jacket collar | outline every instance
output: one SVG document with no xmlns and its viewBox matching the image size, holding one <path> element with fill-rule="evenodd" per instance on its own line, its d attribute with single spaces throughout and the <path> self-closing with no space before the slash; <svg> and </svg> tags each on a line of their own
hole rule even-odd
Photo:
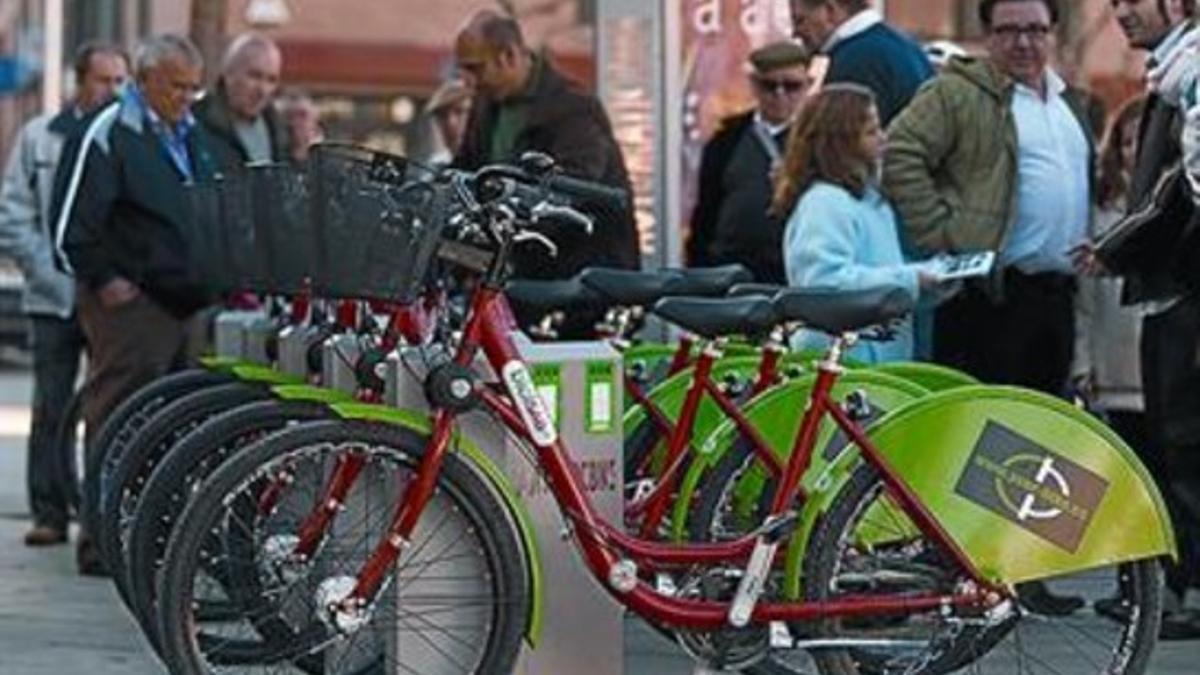
<svg viewBox="0 0 1200 675">
<path fill-rule="evenodd" d="M 149 105 L 144 99 L 136 84 L 131 84 L 126 86 L 120 97 L 120 109 L 119 120 L 123 125 L 140 134 L 146 131 L 147 122 L 152 126 L 162 124 L 165 128 L 166 124 Z M 189 109 L 181 121 L 169 130 L 180 137 L 186 137 L 195 127 L 197 123 L 193 114 Z"/>
<path fill-rule="evenodd" d="M 839 44 L 862 33 L 879 24 L 883 23 L 883 16 L 875 9 L 865 9 L 852 16 L 836 28 L 820 49 L 821 53 L 828 54 Z"/>
</svg>

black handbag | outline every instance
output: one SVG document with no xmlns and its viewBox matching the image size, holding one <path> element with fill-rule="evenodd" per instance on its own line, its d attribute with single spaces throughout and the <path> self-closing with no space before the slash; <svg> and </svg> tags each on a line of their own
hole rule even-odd
<svg viewBox="0 0 1200 675">
<path fill-rule="evenodd" d="M 1106 231 L 1095 244 L 1095 254 L 1108 270 L 1117 274 L 1140 272 L 1175 263 L 1179 251 L 1175 248 L 1185 234 L 1189 232 L 1193 209 L 1189 185 L 1181 163 L 1177 163 L 1163 173 L 1145 201 Z"/>
</svg>

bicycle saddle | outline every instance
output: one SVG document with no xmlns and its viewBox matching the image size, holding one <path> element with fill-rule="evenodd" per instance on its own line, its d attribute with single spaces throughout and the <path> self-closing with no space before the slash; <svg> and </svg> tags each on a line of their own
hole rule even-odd
<svg viewBox="0 0 1200 675">
<path fill-rule="evenodd" d="M 900 287 L 887 288 L 867 291 L 854 291 L 787 289 L 778 292 L 772 299 L 773 310 L 780 321 L 797 321 L 811 329 L 834 335 L 857 331 L 876 326 L 883 325 L 904 317 L 914 309 L 914 302 L 907 290 Z"/>
<path fill-rule="evenodd" d="M 787 286 L 763 283 L 754 283 L 737 283 L 730 287 L 727 294 L 728 297 L 736 297 L 754 295 L 761 295 L 769 297 L 775 296 L 779 291 L 786 290 Z"/>
<path fill-rule="evenodd" d="M 677 270 L 642 271 L 602 268 L 586 268 L 580 275 L 582 283 L 602 296 L 613 305 L 630 306 L 650 306 L 658 299 L 672 294 L 670 290 L 680 277 Z"/>
<path fill-rule="evenodd" d="M 606 303 L 600 295 L 582 283 L 579 275 L 566 280 L 511 280 L 506 286 L 505 293 L 516 312 L 522 316 L 544 316 L 554 311 L 562 310 L 566 311 L 592 309 L 603 309 Z"/>
<path fill-rule="evenodd" d="M 637 271 L 602 268 L 587 268 L 581 274 L 582 282 L 616 305 L 646 307 L 665 297 L 688 296 L 715 296 L 724 295 L 729 287 L 738 282 L 749 280 L 751 276 L 748 270 L 740 264 L 719 267 L 684 269 L 666 269 L 655 271 Z"/>
<path fill-rule="evenodd" d="M 658 300 L 652 311 L 660 317 L 691 332 L 706 338 L 714 338 L 732 335 L 760 335 L 769 331 L 779 323 L 772 300 L 766 296 L 747 296 L 735 298 L 699 298 L 675 297 Z"/>
<path fill-rule="evenodd" d="M 681 280 L 672 290 L 672 295 L 703 296 L 718 296 L 726 294 L 735 284 L 740 284 L 751 281 L 753 277 L 749 269 L 741 264 L 731 264 L 715 267 L 693 268 L 686 268 L 675 270 L 680 274 Z"/>
</svg>

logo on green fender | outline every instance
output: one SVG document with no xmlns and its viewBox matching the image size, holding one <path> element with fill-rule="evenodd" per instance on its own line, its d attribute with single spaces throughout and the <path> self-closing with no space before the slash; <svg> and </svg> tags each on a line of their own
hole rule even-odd
<svg viewBox="0 0 1200 675">
<path fill-rule="evenodd" d="M 1068 552 L 1076 551 L 1108 487 L 1108 481 L 1074 462 L 995 422 L 988 422 L 981 435 L 955 488 L 957 494 L 1005 518 Z"/>
</svg>

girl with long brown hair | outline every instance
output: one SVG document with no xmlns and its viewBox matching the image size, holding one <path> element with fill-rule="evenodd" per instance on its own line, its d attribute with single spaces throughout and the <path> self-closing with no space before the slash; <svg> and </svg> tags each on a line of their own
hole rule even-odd
<svg viewBox="0 0 1200 675">
<path fill-rule="evenodd" d="M 856 85 L 835 84 L 813 95 L 803 106 L 793 126 L 787 154 L 776 188 L 773 210 L 780 215 L 789 214 L 784 239 L 784 261 L 789 286 L 836 291 L 855 291 L 894 287 L 905 289 L 916 301 L 922 288 L 933 287 L 936 277 L 922 265 L 904 262 L 894 210 L 877 189 L 879 167 L 886 140 L 871 91 Z M 861 342 L 851 356 L 869 363 L 912 359 L 913 343 L 911 320 L 898 327 L 896 338 L 889 342 Z M 820 348 L 829 342 L 827 337 L 805 331 L 798 338 L 798 347 Z"/>
</svg>

